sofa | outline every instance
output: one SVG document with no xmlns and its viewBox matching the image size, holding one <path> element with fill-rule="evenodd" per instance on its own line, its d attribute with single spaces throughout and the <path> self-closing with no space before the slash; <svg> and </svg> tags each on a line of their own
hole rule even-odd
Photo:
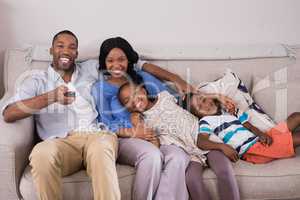
<svg viewBox="0 0 300 200">
<path fill-rule="evenodd" d="M 271 86 L 258 90 L 261 94 L 257 96 L 262 109 L 266 109 L 268 115 L 276 121 L 282 120 L 293 111 L 300 111 L 300 61 L 300 49 L 293 49 L 293 53 L 274 54 L 265 47 L 266 54 L 251 54 L 246 56 L 237 49 L 223 52 L 222 56 L 211 57 L 203 56 L 197 56 L 197 52 L 202 53 L 195 48 L 191 53 L 179 51 L 175 53 L 170 52 L 156 53 L 146 56 L 151 62 L 180 75 L 194 85 L 207 81 L 212 81 L 222 76 L 226 68 L 230 68 L 241 78 L 251 93 L 257 77 L 269 77 L 275 74 L 284 75 L 286 81 L 280 84 L 280 88 L 272 88 L 276 90 L 284 90 L 287 94 L 284 99 L 280 101 L 272 96 Z M 28 163 L 28 157 L 33 147 L 38 140 L 35 131 L 34 121 L 31 117 L 12 123 L 5 123 L 1 115 L 0 123 L 0 200 L 13 200 L 18 199 L 31 200 L 36 199 L 34 186 Z M 247 200 L 254 199 L 300 199 L 300 147 L 296 151 L 296 157 L 274 161 L 266 164 L 254 165 L 240 160 L 233 164 L 235 174 L 240 190 L 241 199 Z M 5 94 L 0 103 L 0 107 L 14 93 L 15 84 L 26 71 L 37 69 L 45 69 L 49 63 L 49 58 L 32 59 L 32 47 L 23 49 L 8 49 L 5 56 L 4 73 Z M 82 200 L 93 199 L 91 184 L 86 172 L 82 169 L 76 173 L 63 178 L 63 199 Z M 123 200 L 130 200 L 135 171 L 133 167 L 117 164 L 117 169 L 121 192 Z M 219 199 L 217 188 L 216 177 L 210 169 L 206 169 L 203 176 L 205 184 L 214 199 Z M 83 56 L 82 60 L 89 57 Z"/>
</svg>

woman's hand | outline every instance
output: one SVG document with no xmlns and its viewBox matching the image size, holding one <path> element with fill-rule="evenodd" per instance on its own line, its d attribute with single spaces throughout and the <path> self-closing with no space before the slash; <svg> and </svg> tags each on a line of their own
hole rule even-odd
<svg viewBox="0 0 300 200">
<path fill-rule="evenodd" d="M 173 82 L 174 83 L 178 93 L 182 96 L 187 93 L 195 93 L 197 92 L 196 88 L 188 83 L 184 80 L 182 79 L 178 76 Z"/>
</svg>

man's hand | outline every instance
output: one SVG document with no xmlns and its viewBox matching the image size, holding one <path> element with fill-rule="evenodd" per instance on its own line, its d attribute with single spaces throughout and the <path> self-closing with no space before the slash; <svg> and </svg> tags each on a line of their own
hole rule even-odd
<svg viewBox="0 0 300 200">
<path fill-rule="evenodd" d="M 264 133 L 265 134 L 260 134 L 259 137 L 259 143 L 260 141 L 263 145 L 270 146 L 271 145 L 273 141 L 272 137 Z"/>
<path fill-rule="evenodd" d="M 62 85 L 58 87 L 54 90 L 53 89 L 54 97 L 55 102 L 57 102 L 63 105 L 67 105 L 73 103 L 75 101 L 75 97 L 73 96 L 68 96 L 64 95 L 68 92 L 68 88 L 66 86 Z"/>
<path fill-rule="evenodd" d="M 231 161 L 236 162 L 239 160 L 238 152 L 233 148 L 230 146 L 226 144 L 220 144 L 221 146 L 220 148 L 221 150 Z"/>
</svg>

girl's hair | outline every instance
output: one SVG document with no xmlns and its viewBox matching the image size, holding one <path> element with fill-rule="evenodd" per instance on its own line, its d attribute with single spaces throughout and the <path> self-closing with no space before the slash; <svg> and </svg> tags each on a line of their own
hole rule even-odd
<svg viewBox="0 0 300 200">
<path fill-rule="evenodd" d="M 142 83 L 143 82 L 143 78 L 139 75 L 138 75 L 134 69 L 134 64 L 136 64 L 139 58 L 138 54 L 129 43 L 128 41 L 120 37 L 113 37 L 115 38 L 111 38 L 107 39 L 101 44 L 99 56 L 99 70 L 104 72 L 107 68 L 106 63 L 106 58 L 109 53 L 112 49 L 117 48 L 121 49 L 125 54 L 128 60 L 128 66 L 127 73 L 132 80 L 134 82 L 138 84 Z"/>
<path fill-rule="evenodd" d="M 125 106 L 121 100 L 120 95 L 120 94 L 122 91 L 123 90 L 129 87 L 138 87 L 143 88 L 146 92 L 147 97 L 149 101 L 153 102 L 155 101 L 155 97 L 149 95 L 146 88 L 144 84 L 136 85 L 138 84 L 134 83 L 127 82 L 122 85 L 120 87 L 117 94 L 118 99 L 121 104 L 121 105 Z"/>
<path fill-rule="evenodd" d="M 181 104 L 182 108 L 183 108 L 188 111 L 192 113 L 193 114 L 195 114 L 191 111 L 194 109 L 191 109 L 191 100 L 194 94 L 195 93 L 186 93 L 183 97 L 182 101 L 181 102 L 182 106 Z"/>
</svg>

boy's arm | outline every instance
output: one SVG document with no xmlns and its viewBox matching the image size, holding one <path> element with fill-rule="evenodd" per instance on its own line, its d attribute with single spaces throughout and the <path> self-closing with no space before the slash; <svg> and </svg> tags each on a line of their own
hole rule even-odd
<svg viewBox="0 0 300 200">
<path fill-rule="evenodd" d="M 239 157 L 237 152 L 235 149 L 228 145 L 227 144 L 214 142 L 209 140 L 209 134 L 205 133 L 199 133 L 198 136 L 197 141 L 197 145 L 200 149 L 207 150 L 218 150 L 223 152 L 230 160 L 234 162 L 238 161 Z"/>
<path fill-rule="evenodd" d="M 257 136 L 259 137 L 259 141 L 263 144 L 268 145 L 268 146 L 272 144 L 272 141 L 273 143 L 272 137 L 271 137 L 265 133 L 260 130 L 249 122 L 248 121 L 244 123 L 243 122 L 243 126 L 249 130 Z"/>
</svg>

